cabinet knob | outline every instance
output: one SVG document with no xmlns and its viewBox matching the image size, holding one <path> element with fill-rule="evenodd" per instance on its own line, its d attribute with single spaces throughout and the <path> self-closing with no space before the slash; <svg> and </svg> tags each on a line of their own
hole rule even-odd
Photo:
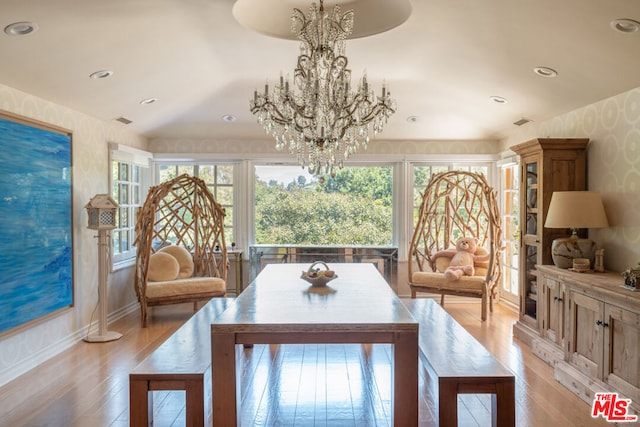
<svg viewBox="0 0 640 427">
<path fill-rule="evenodd" d="M 597 327 L 598 326 L 608 327 L 609 325 L 608 323 L 601 320 L 597 320 L 596 323 Z"/>
<path fill-rule="evenodd" d="M 553 300 L 557 302 L 561 302 L 564 300 L 560 297 L 556 296 L 554 296 Z"/>
</svg>

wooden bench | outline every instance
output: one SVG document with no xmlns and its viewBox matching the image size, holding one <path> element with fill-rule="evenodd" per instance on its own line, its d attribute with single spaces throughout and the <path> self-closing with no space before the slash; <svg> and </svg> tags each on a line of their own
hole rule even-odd
<svg viewBox="0 0 640 427">
<path fill-rule="evenodd" d="M 186 394 L 186 426 L 204 426 L 206 417 L 205 405 L 211 406 L 211 396 L 205 397 L 205 389 L 211 390 L 211 325 L 214 319 L 233 304 L 234 298 L 213 298 L 199 310 L 163 343 L 140 363 L 129 376 L 130 388 L 130 427 L 149 426 L 153 424 L 153 392 L 164 390 L 184 390 Z"/>
<path fill-rule="evenodd" d="M 403 299 L 403 301 L 419 324 L 419 351 L 422 362 L 438 377 L 438 406 L 440 427 L 458 426 L 457 394 L 492 394 L 492 425 L 499 427 L 515 427 L 515 375 L 502 365 L 498 360 L 435 301 L 429 298 Z"/>
</svg>

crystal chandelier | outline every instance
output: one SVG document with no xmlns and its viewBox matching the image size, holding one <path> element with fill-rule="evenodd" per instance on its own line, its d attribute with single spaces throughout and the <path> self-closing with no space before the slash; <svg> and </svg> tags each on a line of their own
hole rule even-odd
<svg viewBox="0 0 640 427">
<path fill-rule="evenodd" d="M 384 125 L 397 108 L 384 84 L 380 96 L 376 96 L 367 83 L 366 73 L 359 81 L 357 91 L 351 91 L 351 72 L 345 52 L 345 41 L 353 29 L 354 14 L 352 10 L 342 14 L 337 4 L 329 14 L 324 11 L 323 0 L 320 0 L 320 8 L 313 2 L 307 18 L 299 9 L 294 8 L 292 18 L 292 30 L 301 41 L 300 53 L 294 72 L 292 84 L 282 76 L 271 92 L 267 83 L 263 93 L 255 91 L 249 107 L 267 133 L 275 138 L 278 151 L 288 147 L 289 152 L 297 156 L 298 163 L 315 175 L 326 174 L 335 176 L 336 168 L 342 168 L 345 161 L 361 147 L 366 150 L 370 133 L 376 134 L 382 131 Z"/>
</svg>

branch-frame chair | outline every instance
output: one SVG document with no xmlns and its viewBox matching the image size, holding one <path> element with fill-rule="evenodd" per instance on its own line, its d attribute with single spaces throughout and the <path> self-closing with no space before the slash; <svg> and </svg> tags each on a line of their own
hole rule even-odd
<svg viewBox="0 0 640 427">
<path fill-rule="evenodd" d="M 411 258 L 408 264 L 408 275 L 412 298 L 416 298 L 418 292 L 441 294 L 441 305 L 444 305 L 445 295 L 454 295 L 481 298 L 481 317 L 483 321 L 487 319 L 487 304 L 493 312 L 493 302 L 497 297 L 499 280 L 501 276 L 502 230 L 496 191 L 489 185 L 484 175 L 479 173 L 461 170 L 440 172 L 432 176 L 423 193 L 417 222 L 411 242 L 409 252 Z M 478 239 L 477 255 L 489 253 L 488 262 L 475 265 L 475 276 L 464 276 L 457 280 L 449 280 L 445 278 L 443 272 L 449 260 L 441 258 L 434 259 L 434 254 L 440 251 L 455 248 L 455 242 L 462 237 L 474 237 Z"/>
<path fill-rule="evenodd" d="M 146 328 L 148 317 L 148 307 L 160 305 L 193 302 L 196 311 L 198 302 L 226 296 L 227 252 L 224 234 L 225 209 L 216 200 L 204 181 L 199 178 L 183 174 L 149 189 L 146 199 L 138 213 L 135 229 L 136 237 L 134 244 L 137 248 L 134 284 L 141 311 L 142 325 Z M 150 265 L 155 254 L 168 248 L 177 246 L 192 256 L 187 256 L 188 268 L 180 267 L 181 271 L 187 271 L 174 280 L 154 281 L 150 280 Z"/>
</svg>

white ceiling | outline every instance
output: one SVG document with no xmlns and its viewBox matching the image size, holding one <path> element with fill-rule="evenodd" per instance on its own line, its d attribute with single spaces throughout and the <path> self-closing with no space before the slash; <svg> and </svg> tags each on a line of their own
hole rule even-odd
<svg viewBox="0 0 640 427">
<path fill-rule="evenodd" d="M 497 139 L 516 127 L 512 123 L 522 118 L 540 121 L 640 86 L 640 32 L 625 34 L 613 31 L 609 22 L 620 17 L 640 20 L 640 0 L 411 0 L 412 12 L 406 22 L 384 33 L 347 41 L 347 53 L 355 81 L 366 69 L 369 81 L 378 88 L 385 79 L 399 108 L 381 135 L 380 139 L 442 140 Z M 44 1 L 0 0 L 0 28 L 17 21 L 37 22 L 39 31 L 19 38 L 0 33 L 0 83 L 105 120 L 125 117 L 133 121 L 128 127 L 151 138 L 260 138 L 265 135 L 249 111 L 249 101 L 254 89 L 293 70 L 299 43 L 253 32 L 240 25 L 232 15 L 233 0 L 52 0 Z M 543 65 L 558 70 L 558 78 L 537 77 L 532 68 Z M 91 72 L 105 69 L 114 71 L 113 77 L 101 80 L 89 79 Z M 492 102 L 491 95 L 507 98 L 506 105 Z M 158 98 L 154 104 L 140 105 L 141 99 Z M 222 117 L 228 114 L 238 117 L 235 122 L 225 122 Z M 366 6 L 376 7 L 374 0 L 358 0 Z M 302 0 L 286 0 L 292 4 L 311 4 Z M 417 116 L 417 122 L 406 121 L 409 116 Z M 357 32 L 359 16 L 356 12 L 355 25 Z M 266 12 L 264 20 L 274 20 Z M 337 2 L 327 0 L 327 7 Z"/>
</svg>

